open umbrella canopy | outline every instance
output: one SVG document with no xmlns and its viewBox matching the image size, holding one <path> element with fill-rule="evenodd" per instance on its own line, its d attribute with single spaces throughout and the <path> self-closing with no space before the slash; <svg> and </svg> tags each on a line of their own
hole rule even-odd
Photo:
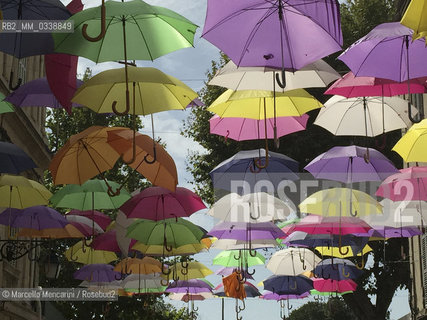
<svg viewBox="0 0 427 320">
<path fill-rule="evenodd" d="M 147 274 L 145 275 L 154 274 L 158 274 L 162 272 L 162 263 L 158 260 L 147 256 L 141 259 L 137 258 L 126 258 L 122 260 L 115 265 L 114 270 L 119 272 L 122 274 Z"/>
<path fill-rule="evenodd" d="M 240 222 L 221 222 L 216 225 L 209 231 L 208 235 L 213 236 L 219 239 L 234 239 L 244 241 L 248 241 L 260 239 L 269 239 L 273 240 L 277 238 L 283 237 L 285 235 L 281 229 L 276 226 L 273 222 L 250 223 Z"/>
<path fill-rule="evenodd" d="M 213 183 L 214 188 L 227 190 L 244 195 L 257 191 L 256 187 L 267 185 L 269 188 L 271 185 L 276 189 L 283 180 L 295 180 L 299 179 L 297 174 L 299 167 L 298 162 L 291 158 L 279 153 L 272 152 L 268 151 L 268 165 L 264 168 L 258 168 L 255 163 L 260 160 L 265 162 L 266 153 L 265 149 L 260 149 L 240 151 L 233 156 L 225 160 L 216 166 L 210 173 Z"/>
<path fill-rule="evenodd" d="M 83 238 L 91 235 L 90 232 L 91 231 L 89 227 L 86 228 L 86 231 L 76 227 L 71 223 L 70 223 L 61 228 L 46 228 L 39 230 L 37 229 L 21 228 L 18 233 L 18 237 L 33 238 L 54 239 L 77 238 Z"/>
<path fill-rule="evenodd" d="M 103 250 L 118 253 L 122 252 L 117 242 L 116 234 L 116 230 L 110 230 L 106 232 L 98 235 L 94 238 L 91 244 L 91 247 L 96 250 Z"/>
<path fill-rule="evenodd" d="M 37 182 L 26 178 L 22 176 L 17 176 L 6 174 L 2 174 L 0 177 L 0 208 L 13 208 L 22 209 L 33 206 L 42 205 L 47 205 L 49 200 L 52 195 L 44 186 Z"/>
<path fill-rule="evenodd" d="M 324 128 L 335 135 L 362 136 L 374 137 L 384 133 L 409 127 L 411 123 L 407 114 L 408 102 L 402 98 L 394 97 L 389 97 L 381 98 L 377 97 L 359 98 L 346 98 L 341 96 L 335 95 L 325 102 L 325 108 L 321 109 L 314 123 L 315 124 Z M 416 114 L 417 110 L 411 105 L 412 114 Z"/>
<path fill-rule="evenodd" d="M 427 118 L 418 123 L 415 123 L 400 139 L 392 149 L 398 153 L 402 158 L 406 162 L 427 162 L 427 150 L 425 147 L 427 140 Z"/>
<path fill-rule="evenodd" d="M 340 78 L 340 75 L 328 64 L 324 60 L 319 60 L 307 65 L 295 72 L 291 72 L 285 71 L 286 88 L 274 84 L 275 73 L 280 72 L 280 69 L 265 67 L 238 67 L 233 61 L 229 61 L 225 66 L 218 70 L 214 77 L 208 83 L 208 85 L 214 85 L 224 87 L 235 91 L 244 90 L 262 90 L 271 91 L 275 90 L 281 92 L 304 88 L 319 87 L 325 87 L 333 81 Z"/>
<path fill-rule="evenodd" d="M 229 89 L 222 94 L 209 106 L 207 110 L 212 112 L 223 118 L 229 117 L 238 118 L 246 118 L 258 120 L 268 118 L 288 116 L 300 116 L 312 110 L 319 108 L 323 106 L 319 101 L 303 89 L 298 89 L 281 93 L 275 93 L 271 91 L 254 90 L 234 91 Z"/>
<path fill-rule="evenodd" d="M 223 251 L 218 254 L 213 260 L 213 265 L 219 265 L 227 267 L 237 267 L 246 266 L 250 267 L 256 265 L 263 265 L 265 262 L 265 257 L 260 254 L 257 251 L 255 257 L 251 256 L 248 250 L 226 250 L 228 251 Z"/>
<path fill-rule="evenodd" d="M 298 299 L 302 299 L 308 297 L 310 294 L 310 292 L 307 292 L 300 295 L 290 294 L 280 294 L 274 293 L 270 291 L 266 290 L 265 289 L 262 293 L 261 299 L 269 300 L 273 300 L 278 301 L 283 300 Z"/>
<path fill-rule="evenodd" d="M 267 264 L 266 267 L 276 275 L 296 276 L 314 268 L 321 260 L 314 252 L 308 249 L 302 248 L 289 248 L 281 250 L 274 253 Z M 269 290 L 268 288 L 265 289 Z"/>
<path fill-rule="evenodd" d="M 413 30 L 412 40 L 415 40 L 427 36 L 427 19 L 426 12 L 427 8 L 425 2 L 422 0 L 412 0 L 409 4 L 400 22 L 403 25 Z"/>
<path fill-rule="evenodd" d="M 339 14 L 339 4 L 335 1 L 328 0 L 324 1 L 313 1 L 301 3 L 300 1 L 276 1 L 272 2 L 263 0 L 240 1 L 214 0 L 208 0 L 207 14 L 202 36 L 219 48 L 238 65 L 245 66 L 270 66 L 295 71 L 310 63 L 341 49 L 342 39 Z"/>
<path fill-rule="evenodd" d="M 313 283 L 314 289 L 315 289 L 321 292 L 334 292 L 341 293 L 351 291 L 355 291 L 357 287 L 357 285 L 354 281 L 350 279 L 346 280 L 341 280 L 339 281 L 331 279 L 313 279 Z"/>
<path fill-rule="evenodd" d="M 101 14 L 101 7 L 90 8 L 82 11 L 72 16 L 74 23 L 74 33 L 54 33 L 55 45 L 55 51 L 85 57 L 95 62 L 113 61 L 123 59 L 123 32 L 127 39 L 127 58 L 133 60 L 152 60 L 176 50 L 192 46 L 195 33 L 197 26 L 184 17 L 166 8 L 150 5 L 143 1 L 135 0 L 123 3 L 114 1 L 106 1 L 105 5 L 106 19 L 105 35 L 101 41 L 89 42 L 82 35 L 83 24 L 87 24 L 87 34 L 91 37 L 96 36 L 94 32 L 99 32 L 99 26 Z M 123 29 L 122 20 L 124 21 L 125 33 Z"/>
<path fill-rule="evenodd" d="M 131 198 L 130 194 L 122 188 L 117 196 L 111 197 L 108 193 L 108 188 L 104 180 L 93 179 L 95 180 L 89 180 L 81 185 L 69 184 L 61 188 L 50 198 L 50 201 L 54 207 L 76 209 L 84 211 L 86 210 L 105 209 L 117 209 L 126 201 Z M 114 182 L 108 181 L 108 183 L 114 190 L 119 189 L 119 185 Z"/>
<path fill-rule="evenodd" d="M 144 294 L 157 293 L 164 293 L 167 287 L 161 284 L 163 279 L 159 276 L 148 275 L 138 274 L 131 274 L 125 278 L 122 282 L 123 288 L 128 292 Z"/>
<path fill-rule="evenodd" d="M 251 249 L 258 249 L 273 248 L 278 246 L 281 244 L 275 239 L 251 239 L 250 241 L 231 239 L 219 239 L 214 242 L 210 248 L 213 249 L 228 250 Z"/>
<path fill-rule="evenodd" d="M 366 254 L 372 251 L 372 249 L 369 245 L 365 245 L 365 246 L 356 250 L 352 246 L 342 245 L 342 247 L 321 246 L 313 248 L 317 251 L 317 252 L 323 256 L 327 256 L 331 257 L 344 259 L 346 258 L 365 255 Z M 372 229 L 367 232 L 360 234 L 364 237 L 369 236 L 373 230 L 374 229 Z"/>
<path fill-rule="evenodd" d="M 381 181 L 394 173 L 399 172 L 392 162 L 381 153 L 375 149 L 369 148 L 369 162 L 365 161 L 366 148 L 353 145 L 344 147 L 338 146 L 332 148 L 318 156 L 303 168 L 311 173 L 316 178 L 320 178 L 349 183 L 367 181 Z"/>
<path fill-rule="evenodd" d="M 82 211 L 74 209 L 67 213 L 68 216 L 74 215 L 83 216 L 95 221 L 103 230 L 106 230 L 108 226 L 109 226 L 111 222 L 111 218 L 107 215 L 99 211 L 95 210 L 90 210 Z"/>
<path fill-rule="evenodd" d="M 362 215 L 361 216 L 373 214 L 382 214 L 382 206 L 376 200 L 366 193 L 361 191 L 348 188 L 332 188 L 330 189 L 322 190 L 315 193 L 306 198 L 304 201 L 299 204 L 300 212 L 326 216 L 340 216 L 338 217 Z"/>
<path fill-rule="evenodd" d="M 207 280 L 201 279 L 192 279 L 188 280 L 178 280 L 173 282 L 169 284 L 168 289 L 167 287 L 166 292 L 179 293 L 190 293 L 195 294 L 205 292 L 212 292 L 213 285 L 208 282 Z"/>
<path fill-rule="evenodd" d="M 173 274 L 177 275 L 180 279 L 184 279 L 188 280 L 189 279 L 204 278 L 209 275 L 213 274 L 213 271 L 212 271 L 207 267 L 203 264 L 197 261 L 189 261 L 191 262 L 182 263 L 178 262 L 169 267 L 169 270 L 171 270 Z"/>
<path fill-rule="evenodd" d="M 168 296 L 169 299 L 187 302 L 192 301 L 202 301 L 207 299 L 214 298 L 213 294 L 209 292 L 201 292 L 196 294 L 186 293 L 170 293 Z"/>
<path fill-rule="evenodd" d="M 240 298 L 238 299 L 246 298 L 250 298 L 259 297 L 261 294 L 258 289 L 258 288 L 248 281 L 245 281 L 242 285 L 237 279 L 236 273 L 234 273 L 221 279 L 224 281 L 218 285 L 218 286 L 214 288 L 214 295 L 219 297 L 223 297 Z"/>
<path fill-rule="evenodd" d="M 82 184 L 89 179 L 112 168 L 120 157 L 119 153 L 107 143 L 108 131 L 126 129 L 121 127 L 112 127 L 92 126 L 77 134 L 71 136 L 60 150 L 54 156 L 49 166 L 53 180 L 55 184 Z"/>
<path fill-rule="evenodd" d="M 126 160 L 133 157 L 133 146 L 135 146 L 135 160 L 128 165 L 141 174 L 153 184 L 167 189 L 174 192 L 178 183 L 178 176 L 175 162 L 162 146 L 154 141 L 151 137 L 136 132 L 135 140 L 133 140 L 134 135 L 133 130 L 126 129 L 124 130 L 117 130 L 109 132 L 108 137 L 108 144 L 117 152 L 123 155 Z"/>
<path fill-rule="evenodd" d="M 93 230 L 93 233 L 103 233 L 104 231 L 95 221 L 83 216 L 73 215 L 66 215 L 66 220 L 71 223 L 77 223 L 81 225 L 83 225 L 82 224 L 87 226 Z"/>
<path fill-rule="evenodd" d="M 37 168 L 37 166 L 34 162 L 21 148 L 14 144 L 6 142 L 0 142 L 0 173 L 18 174 L 29 169 Z"/>
<path fill-rule="evenodd" d="M 120 278 L 120 273 L 113 270 L 115 268 L 111 265 L 107 264 L 90 264 L 83 266 L 79 269 L 73 274 L 74 279 L 85 280 L 91 282 L 112 282 L 116 281 L 119 276 Z"/>
<path fill-rule="evenodd" d="M 314 272 L 316 277 L 326 279 L 340 280 L 355 279 L 362 275 L 363 271 L 358 269 L 354 263 L 349 260 L 336 258 L 331 259 L 324 259 L 315 267 Z"/>
<path fill-rule="evenodd" d="M 264 289 L 280 295 L 285 295 L 283 294 L 292 295 L 301 295 L 306 293 L 313 289 L 313 281 L 305 276 L 294 276 L 278 275 L 274 275 L 263 281 Z"/>
<path fill-rule="evenodd" d="M 35 206 L 22 209 L 9 208 L 3 211 L 0 215 L 0 224 L 1 224 L 16 228 L 24 228 L 35 229 L 40 230 L 48 228 L 61 228 L 65 227 L 68 223 L 64 216 L 55 210 L 51 208 L 44 206 Z"/>
<path fill-rule="evenodd" d="M 231 193 L 223 197 L 215 203 L 208 212 L 209 215 L 220 220 L 228 222 L 256 223 L 280 220 L 285 220 L 291 213 L 295 211 L 291 203 L 287 203 L 265 192 L 258 192 L 256 193 L 252 193 L 241 196 L 235 193 Z"/>
<path fill-rule="evenodd" d="M 132 107 L 135 107 L 135 113 L 139 115 L 146 115 L 158 112 L 170 110 L 184 110 L 190 102 L 198 96 L 192 89 L 182 82 L 174 77 L 170 76 L 155 68 L 149 67 L 128 67 L 129 95 Z M 124 67 L 105 71 L 99 73 L 84 83 L 77 91 L 72 99 L 72 101 L 88 107 L 98 113 L 111 113 L 114 111 L 112 107 L 114 101 L 120 106 L 126 105 L 126 80 Z M 122 112 L 122 106 L 117 109 Z"/>
<path fill-rule="evenodd" d="M 85 247 L 82 241 L 79 241 L 71 247 L 66 250 L 64 254 L 68 261 L 77 262 L 84 264 L 107 264 L 113 261 L 118 260 L 116 254 L 112 252 L 100 250 L 95 250 L 89 247 Z"/>
<path fill-rule="evenodd" d="M 10 103 L 6 101 L 4 101 L 5 97 L 5 95 L 1 93 L 0 94 L 0 114 L 12 112 L 16 111 L 15 110 L 14 106 Z"/>
<path fill-rule="evenodd" d="M 182 217 L 189 216 L 195 212 L 200 210 L 206 208 L 203 202 L 199 196 L 190 190 L 182 187 L 177 187 L 175 192 L 171 192 L 170 190 L 160 187 L 151 187 L 143 190 L 139 193 L 135 195 L 122 206 L 120 210 L 127 215 L 128 218 L 142 218 L 157 221 L 169 218 Z"/>
</svg>

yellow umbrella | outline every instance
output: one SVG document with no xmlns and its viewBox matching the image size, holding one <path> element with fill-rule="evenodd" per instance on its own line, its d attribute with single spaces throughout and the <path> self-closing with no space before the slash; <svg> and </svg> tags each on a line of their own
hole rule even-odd
<svg viewBox="0 0 427 320">
<path fill-rule="evenodd" d="M 400 22 L 402 25 L 406 26 L 414 31 L 413 36 L 413 40 L 419 39 L 419 38 L 427 36 L 427 5 L 425 0 L 412 0 L 405 12 Z M 427 37 L 426 42 L 427 44 Z"/>
<path fill-rule="evenodd" d="M 404 161 L 409 162 L 427 162 L 427 119 L 425 119 L 420 122 L 413 125 L 407 132 L 396 144 L 392 149 L 398 153 L 402 157 Z"/>
<path fill-rule="evenodd" d="M 114 267 L 114 271 L 120 272 L 124 274 L 153 274 L 162 272 L 162 264 L 160 261 L 150 257 L 145 257 L 141 259 L 137 258 L 126 258 L 122 260 Z"/>
<path fill-rule="evenodd" d="M 129 93 L 129 100 L 126 104 L 126 80 L 124 68 L 109 70 L 99 73 L 84 83 L 76 92 L 71 101 L 88 107 L 98 113 L 110 113 L 114 112 L 119 114 L 129 112 L 129 106 L 135 106 L 135 114 L 142 115 L 146 115 L 162 111 L 171 110 L 183 110 L 197 97 L 197 93 L 178 79 L 168 75 L 157 69 L 151 68 L 134 67 L 128 66 Z M 118 111 L 116 105 L 120 106 Z M 123 106 L 127 106 L 124 111 Z"/>
<path fill-rule="evenodd" d="M 343 254 L 339 251 L 339 247 L 335 247 L 319 246 L 320 247 L 315 247 L 315 250 L 318 251 L 321 255 L 326 256 L 330 256 L 338 258 L 344 258 L 353 257 L 361 254 L 360 253 L 354 253 L 351 246 L 343 246 L 341 250 L 347 253 Z M 372 251 L 372 249 L 369 245 L 365 245 L 365 246 L 362 251 L 363 256 L 364 255 Z"/>
<path fill-rule="evenodd" d="M 324 106 L 305 90 L 299 89 L 288 91 L 284 93 L 276 93 L 276 109 L 274 106 L 274 91 L 251 90 L 235 91 L 229 89 L 221 95 L 209 106 L 208 110 L 222 117 L 230 117 L 247 118 L 259 120 L 269 118 L 288 116 L 300 116 L 311 110 Z"/>
<path fill-rule="evenodd" d="M 82 240 L 80 241 L 65 251 L 65 255 L 68 260 L 74 262 L 78 262 L 84 264 L 107 264 L 118 259 L 115 253 L 109 251 L 99 250 L 95 250 L 90 247 L 86 247 Z"/>
<path fill-rule="evenodd" d="M 49 198 L 52 196 L 51 192 L 47 190 L 44 186 L 37 182 L 26 178 L 22 176 L 18 176 L 3 174 L 0 177 L 0 208 L 13 208 L 22 209 L 33 206 L 40 205 L 48 205 Z"/>
<path fill-rule="evenodd" d="M 171 266 L 170 269 L 172 273 L 176 275 L 181 279 L 192 279 L 203 278 L 214 273 L 211 270 L 201 263 L 196 261 L 192 261 L 190 262 L 178 262 Z"/>
<path fill-rule="evenodd" d="M 17 235 L 18 237 L 41 238 L 57 239 L 66 238 L 83 238 L 86 236 L 74 226 L 72 224 L 68 224 L 63 228 L 48 228 L 40 230 L 35 229 L 23 228 L 20 229 Z"/>
<path fill-rule="evenodd" d="M 330 189 L 322 190 L 315 193 L 306 198 L 299 206 L 301 212 L 325 216 L 354 216 L 359 215 L 382 214 L 382 205 L 369 195 L 361 191 L 347 188 L 332 188 Z"/>
<path fill-rule="evenodd" d="M 139 251 L 146 255 L 151 256 L 169 256 L 186 255 L 190 255 L 198 253 L 203 250 L 207 249 L 206 245 L 202 243 L 190 244 L 183 245 L 175 248 L 174 246 L 171 251 L 165 250 L 164 245 L 146 245 L 140 242 L 136 242 L 131 249 Z"/>
</svg>

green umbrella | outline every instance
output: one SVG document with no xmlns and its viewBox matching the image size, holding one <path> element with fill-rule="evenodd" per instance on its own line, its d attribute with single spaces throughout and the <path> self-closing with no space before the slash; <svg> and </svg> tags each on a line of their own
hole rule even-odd
<svg viewBox="0 0 427 320">
<path fill-rule="evenodd" d="M 138 60 L 152 60 L 179 49 L 193 46 L 195 32 L 198 26 L 179 14 L 166 8 L 150 5 L 140 0 L 125 2 L 109 1 L 105 2 L 105 32 L 99 41 L 87 41 L 82 33 L 83 25 L 87 24 L 87 34 L 95 37 L 95 33 L 99 33 L 102 7 L 89 8 L 78 13 L 68 19 L 74 21 L 74 33 L 54 33 L 55 51 L 85 57 L 95 62 L 115 61 L 123 59 Z M 126 49 L 127 58 L 124 52 L 124 45 Z"/>
<path fill-rule="evenodd" d="M 50 199 L 50 201 L 54 207 L 74 209 L 84 211 L 88 210 L 113 209 L 117 209 L 126 201 L 131 198 L 130 194 L 125 190 L 121 188 L 119 195 L 112 197 L 108 195 L 108 188 L 104 180 L 95 179 L 86 181 L 83 185 L 70 184 L 57 191 Z M 120 185 L 112 181 L 108 181 L 109 186 L 114 190 L 120 189 Z"/>
<path fill-rule="evenodd" d="M 213 265 L 221 265 L 227 267 L 250 267 L 256 265 L 263 265 L 265 262 L 265 257 L 260 254 L 261 253 L 256 252 L 256 254 L 253 258 L 248 250 L 226 250 L 228 251 L 223 251 L 219 254 L 213 259 Z"/>
<path fill-rule="evenodd" d="M 311 291 L 310 289 L 310 294 L 314 296 L 314 295 L 321 296 L 341 296 L 345 294 L 353 293 L 353 291 L 347 291 L 339 293 L 337 292 L 321 292 L 317 290 L 313 289 Z"/>
<path fill-rule="evenodd" d="M 12 112 L 16 111 L 15 110 L 12 104 L 6 101 L 4 101 L 5 95 L 1 93 L 0 94 L 0 114 Z"/>
</svg>

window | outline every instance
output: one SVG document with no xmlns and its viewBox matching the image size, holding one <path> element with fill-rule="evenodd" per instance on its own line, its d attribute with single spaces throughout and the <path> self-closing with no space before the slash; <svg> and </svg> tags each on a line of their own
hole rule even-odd
<svg viewBox="0 0 427 320">
<path fill-rule="evenodd" d="M 19 60 L 18 65 L 18 78 L 20 78 L 22 79 L 22 83 L 23 85 L 26 81 L 26 73 L 27 59 L 25 58 L 23 58 Z"/>
</svg>

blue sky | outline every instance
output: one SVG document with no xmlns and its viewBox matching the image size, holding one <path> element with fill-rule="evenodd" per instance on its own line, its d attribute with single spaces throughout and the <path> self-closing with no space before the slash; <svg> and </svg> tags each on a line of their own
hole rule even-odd
<svg viewBox="0 0 427 320">
<path fill-rule="evenodd" d="M 145 0 L 151 4 L 166 7 L 181 14 L 200 26 L 196 34 L 194 48 L 183 49 L 159 58 L 153 62 L 137 62 L 141 66 L 153 66 L 181 80 L 198 92 L 203 86 L 206 71 L 210 69 L 211 61 L 219 59 L 219 50 L 208 42 L 200 37 L 203 26 L 206 10 L 206 0 Z M 189 183 L 192 179 L 191 174 L 186 171 L 186 160 L 189 150 L 203 152 L 203 148 L 195 142 L 185 138 L 179 134 L 183 121 L 189 116 L 189 111 L 172 111 L 154 114 L 156 134 L 166 142 L 168 151 L 174 159 L 178 170 L 180 186 L 192 188 Z M 244 319 L 279 319 L 279 305 L 275 302 L 252 299 L 247 304 L 247 309 L 241 313 Z M 199 320 L 215 320 L 220 319 L 221 305 L 221 299 L 214 299 L 209 301 L 197 302 L 195 306 L 199 307 Z M 408 295 L 406 291 L 397 291 L 391 307 L 391 320 L 397 319 L 409 312 Z M 111 68 L 118 68 L 123 66 L 113 62 L 102 63 L 98 65 L 82 57 L 79 62 L 79 73 L 83 73 L 87 66 L 91 68 L 95 74 Z M 214 224 L 214 220 L 201 212 L 192 216 L 193 221 L 209 230 Z M 212 258 L 220 251 L 211 250 L 213 252 L 197 254 L 195 258 L 215 270 L 219 268 L 211 265 Z M 226 319 L 235 319 L 234 300 L 227 299 L 225 303 Z M 272 274 L 263 267 L 256 267 L 255 284 Z M 151 135 L 150 118 L 143 119 L 145 126 L 144 133 Z M 100 5 L 100 0 L 82 0 L 87 7 Z M 208 280 L 216 285 L 221 281 L 220 276 L 209 276 Z M 294 309 L 305 303 L 306 299 L 292 302 Z M 185 303 L 173 302 L 176 306 L 185 306 Z M 63 0 L 64 4 L 68 4 L 69 0 Z"/>
</svg>

